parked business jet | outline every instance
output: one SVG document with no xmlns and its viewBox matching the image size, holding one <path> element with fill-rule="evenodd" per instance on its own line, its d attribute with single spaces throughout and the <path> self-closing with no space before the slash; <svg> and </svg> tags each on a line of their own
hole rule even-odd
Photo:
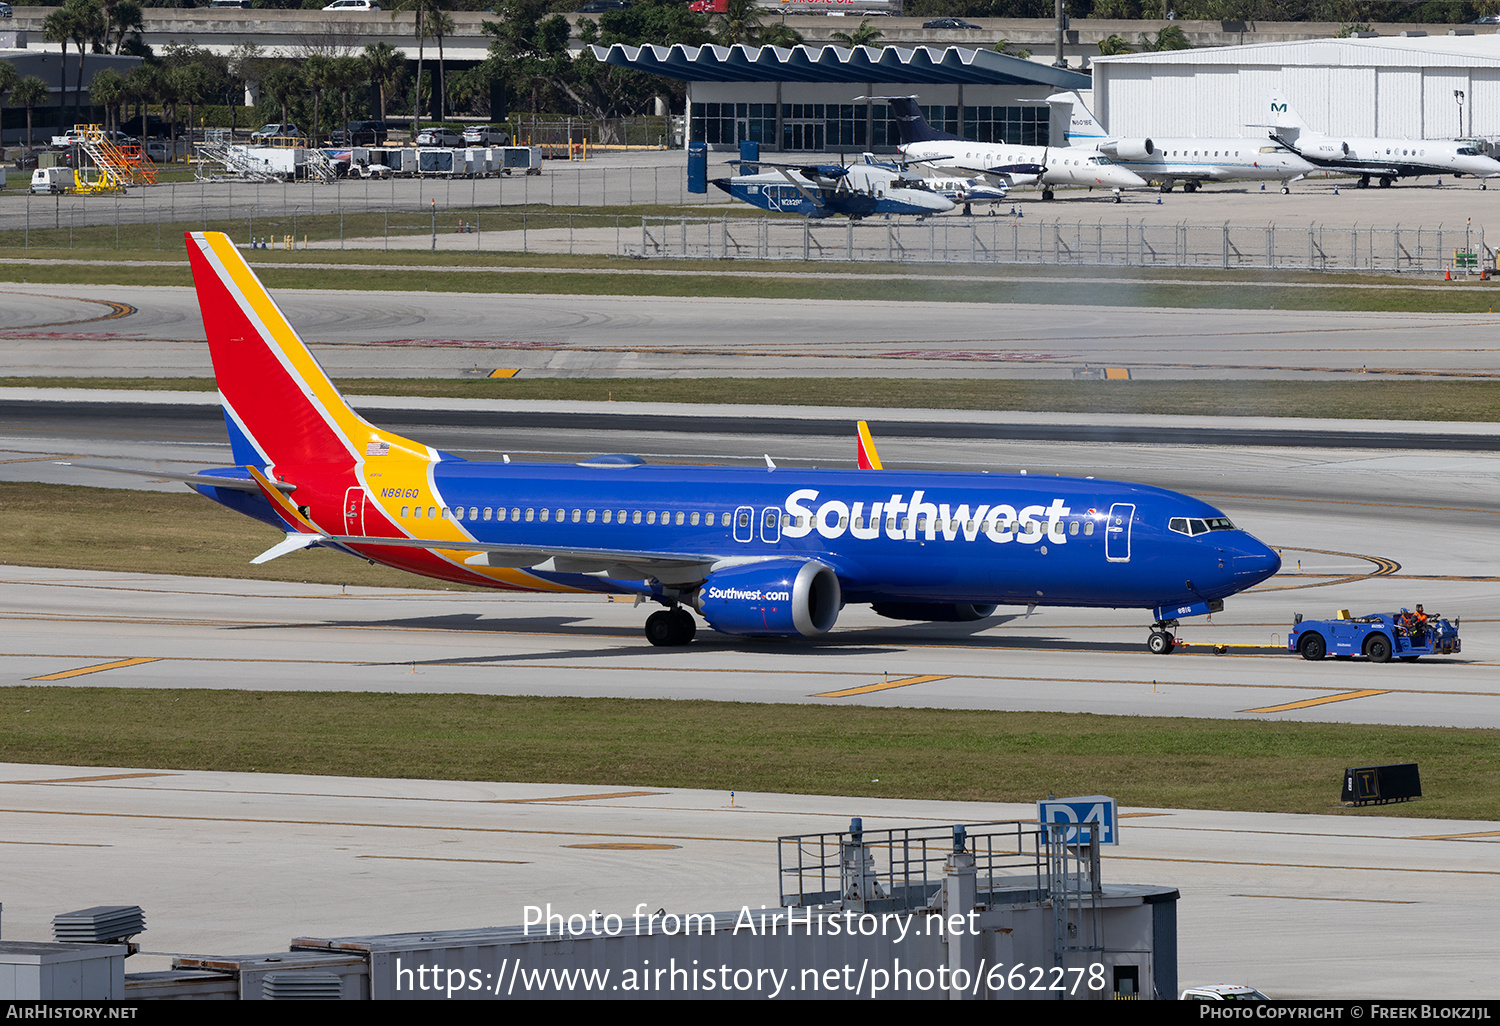
<svg viewBox="0 0 1500 1026">
<path fill-rule="evenodd" d="M 878 214 L 907 214 L 926 216 L 953 210 L 955 203 L 931 189 L 921 176 L 889 167 L 866 163 L 794 164 L 760 160 L 754 162 L 732 161 L 752 167 L 757 172 L 713 180 L 713 184 L 734 198 L 766 210 L 796 213 L 815 219 L 843 215 L 855 220 Z M 773 168 L 761 173 L 758 167 Z"/>
<path fill-rule="evenodd" d="M 1063 108 L 1069 126 L 1067 139 L 1071 146 L 1093 146 L 1144 179 L 1159 183 L 1162 192 L 1169 192 L 1179 180 L 1186 192 L 1194 192 L 1203 182 L 1280 181 L 1282 194 L 1290 193 L 1290 183 L 1316 170 L 1315 166 L 1280 143 L 1250 138 L 1124 138 L 1105 135 L 1093 114 L 1076 92 L 1065 92 L 1048 97 L 1047 103 Z"/>
<path fill-rule="evenodd" d="M 1122 188 L 1146 186 L 1146 182 L 1133 172 L 1119 166 L 1096 148 L 1075 146 L 1045 147 L 973 142 L 951 134 L 938 132 L 926 123 L 914 96 L 861 98 L 888 102 L 901 142 L 900 151 L 905 161 L 939 169 L 982 175 L 1005 182 L 1010 188 L 1040 180 L 1044 201 L 1054 199 L 1054 185 L 1078 185 L 1113 189 L 1115 202 L 1120 202 Z"/>
<path fill-rule="evenodd" d="M 1388 187 L 1398 178 L 1436 175 L 1469 176 L 1480 178 L 1480 190 L 1488 188 L 1485 179 L 1500 176 L 1500 162 L 1483 155 L 1468 141 L 1380 138 L 1358 138 L 1331 136 L 1314 130 L 1300 117 L 1281 94 L 1269 96 L 1269 120 L 1263 127 L 1269 128 L 1272 139 L 1288 147 L 1320 169 L 1359 176 L 1358 188 L 1367 188 L 1372 178 L 1378 179 L 1381 187 Z"/>
<path fill-rule="evenodd" d="M 645 635 L 655 645 L 686 645 L 697 630 L 692 610 L 718 631 L 733 635 L 814 636 L 830 631 L 845 603 L 868 603 L 888 618 L 942 621 L 974 620 L 990 615 L 997 603 L 1151 609 L 1150 650 L 1169 653 L 1177 618 L 1217 611 L 1225 598 L 1265 580 L 1279 569 L 1279 556 L 1203 501 L 1159 488 L 1091 479 L 882 469 L 867 429 L 858 434 L 859 470 L 754 469 L 651 465 L 629 456 L 601 456 L 573 464 L 469 461 L 374 426 L 351 410 L 232 243 L 223 233 L 195 232 L 186 237 L 190 260 L 236 465 L 180 477 L 203 495 L 275 527 L 286 536 L 255 562 L 318 545 L 426 576 L 506 590 L 630 594 L 665 607 L 646 620 Z"/>
</svg>

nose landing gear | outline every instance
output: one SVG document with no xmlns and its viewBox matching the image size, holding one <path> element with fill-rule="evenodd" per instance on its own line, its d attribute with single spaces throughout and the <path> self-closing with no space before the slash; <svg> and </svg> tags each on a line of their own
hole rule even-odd
<svg viewBox="0 0 1500 1026">
<path fill-rule="evenodd" d="M 1147 647 L 1152 654 L 1161 655 L 1170 654 L 1177 646 L 1177 640 L 1170 630 L 1179 626 L 1179 621 L 1173 619 L 1156 621 L 1148 638 Z"/>
</svg>

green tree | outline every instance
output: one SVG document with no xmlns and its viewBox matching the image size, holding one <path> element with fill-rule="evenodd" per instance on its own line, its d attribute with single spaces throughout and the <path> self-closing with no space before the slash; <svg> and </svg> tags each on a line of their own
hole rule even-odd
<svg viewBox="0 0 1500 1026">
<path fill-rule="evenodd" d="M 3 113 L 4 109 L 3 102 L 7 93 L 15 89 L 20 80 L 19 74 L 16 70 L 14 64 L 8 61 L 0 61 L 0 124 L 3 124 Z"/>
<path fill-rule="evenodd" d="M 128 42 L 141 43 L 141 33 L 145 27 L 141 5 L 134 0 L 102 0 L 102 11 L 105 20 L 104 43 L 106 51 L 110 53 L 119 54 L 123 52 Z"/>
<path fill-rule="evenodd" d="M 339 97 L 341 102 L 342 124 L 346 132 L 349 121 L 349 99 L 352 91 L 368 80 L 368 74 L 365 64 L 359 57 L 343 56 L 331 59 L 328 77 L 329 84 Z"/>
<path fill-rule="evenodd" d="M 1098 49 L 1101 56 L 1107 56 L 1134 53 L 1134 51 L 1127 41 L 1117 34 L 1112 34 L 1098 42 Z"/>
<path fill-rule="evenodd" d="M 429 30 L 438 44 L 438 70 L 436 95 L 438 106 L 437 116 L 440 121 L 446 119 L 447 101 L 447 86 L 443 44 L 444 38 L 455 30 L 455 25 L 448 11 L 438 8 L 432 11 L 429 21 Z"/>
<path fill-rule="evenodd" d="M 754 0 L 728 0 L 726 11 L 714 15 L 711 20 L 717 42 L 725 47 L 738 44 L 757 45 L 762 32 L 761 20 L 763 11 Z"/>
<path fill-rule="evenodd" d="M 392 48 L 388 43 L 378 42 L 366 46 L 363 55 L 360 59 L 366 66 L 370 79 L 376 84 L 379 95 L 379 117 L 382 122 L 386 119 L 386 109 L 387 89 L 394 90 L 397 86 L 406 63 L 405 52 Z"/>
<path fill-rule="evenodd" d="M 300 94 L 302 87 L 302 79 L 295 67 L 283 61 L 271 69 L 262 80 L 262 91 L 270 95 L 280 108 L 280 122 L 284 124 L 290 122 L 289 107 L 292 101 Z"/>
<path fill-rule="evenodd" d="M 301 68 L 302 79 L 307 92 L 311 94 L 313 105 L 313 120 L 311 137 L 313 145 L 317 145 L 321 132 L 320 118 L 321 102 L 324 91 L 332 85 L 332 63 L 330 58 L 314 55 L 304 59 Z"/>
<path fill-rule="evenodd" d="M 418 45 L 418 56 L 414 92 L 412 119 L 412 133 L 414 138 L 418 131 L 421 108 L 421 91 L 425 46 L 425 41 L 431 34 L 431 20 L 435 11 L 439 10 L 441 0 L 403 0 L 392 10 L 392 21 L 398 14 L 410 10 L 414 15 L 414 36 Z"/>
<path fill-rule="evenodd" d="M 858 46 L 872 46 L 883 34 L 880 30 L 870 25 L 869 19 L 862 19 L 860 24 L 852 33 L 830 32 L 829 36 L 851 48 Z"/>
<path fill-rule="evenodd" d="M 106 69 L 95 75 L 90 84 L 90 98 L 93 105 L 105 107 L 106 113 L 106 128 L 112 131 L 118 126 L 118 108 L 124 102 L 126 95 L 125 81 L 123 76 L 111 69 Z"/>
<path fill-rule="evenodd" d="M 36 76 L 26 76 L 18 82 L 12 92 L 12 101 L 25 107 L 27 114 L 27 147 L 33 144 L 33 109 L 47 100 L 49 92 L 47 85 L 42 79 Z"/>
<path fill-rule="evenodd" d="M 774 22 L 763 29 L 759 37 L 759 44 L 787 48 L 805 44 L 805 38 L 797 31 L 788 27 L 782 22 Z"/>
<path fill-rule="evenodd" d="M 1143 51 L 1164 51 L 1183 50 L 1192 48 L 1183 30 L 1176 25 L 1167 25 L 1160 30 L 1153 39 L 1149 33 L 1141 33 L 1140 38 L 1140 45 Z"/>
</svg>

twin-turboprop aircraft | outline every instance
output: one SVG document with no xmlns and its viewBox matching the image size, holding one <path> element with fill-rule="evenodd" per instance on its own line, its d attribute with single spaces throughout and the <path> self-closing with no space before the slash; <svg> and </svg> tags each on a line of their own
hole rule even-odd
<svg viewBox="0 0 1500 1026">
<path fill-rule="evenodd" d="M 192 232 L 188 250 L 236 464 L 182 478 L 200 493 L 287 533 L 260 561 L 319 545 L 423 575 L 506 590 L 630 594 L 664 607 L 646 619 L 645 634 L 654 645 L 686 645 L 697 630 L 694 612 L 720 633 L 756 636 L 816 636 L 830 631 L 846 603 L 870 603 L 879 614 L 905 620 L 978 620 L 999 605 L 1115 607 L 1152 611 L 1151 651 L 1170 652 L 1177 618 L 1218 610 L 1223 599 L 1270 577 L 1281 565 L 1277 555 L 1204 502 L 1163 489 L 1094 479 L 882 470 L 867 429 L 859 425 L 859 470 L 750 469 L 648 465 L 635 457 L 603 456 L 573 464 L 469 461 L 371 425 L 348 406 L 226 235 Z"/>
</svg>

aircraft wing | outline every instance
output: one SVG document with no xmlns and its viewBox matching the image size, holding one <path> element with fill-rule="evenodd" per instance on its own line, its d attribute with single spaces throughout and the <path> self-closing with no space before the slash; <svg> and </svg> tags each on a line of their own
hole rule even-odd
<svg viewBox="0 0 1500 1026">
<path fill-rule="evenodd" d="M 594 574 L 624 579 L 652 578 L 670 584 L 696 583 L 703 580 L 715 565 L 725 558 L 724 554 L 660 552 L 579 547 L 553 547 L 533 545 L 496 544 L 467 541 L 329 535 L 320 540 L 344 546 L 397 547 L 477 552 L 465 560 L 468 565 L 536 570 L 546 572 Z"/>
<path fill-rule="evenodd" d="M 808 182 L 800 180 L 789 171 L 790 166 L 782 166 L 775 169 L 810 202 L 820 209 L 826 205 L 821 194 L 821 189 L 815 191 Z M 841 168 L 846 175 L 848 169 Z"/>
</svg>

